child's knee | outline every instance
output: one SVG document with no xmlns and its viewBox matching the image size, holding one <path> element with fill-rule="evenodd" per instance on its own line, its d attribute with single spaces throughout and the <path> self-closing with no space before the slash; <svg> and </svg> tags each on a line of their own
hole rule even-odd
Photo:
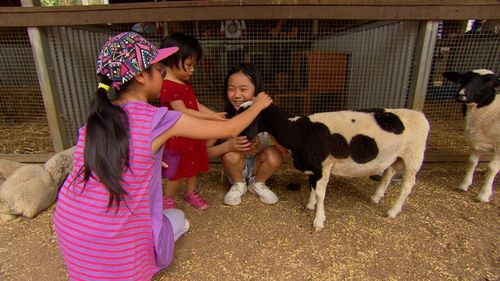
<svg viewBox="0 0 500 281">
<path fill-rule="evenodd" d="M 165 209 L 163 212 L 167 218 L 171 221 L 172 225 L 175 222 L 183 222 L 185 218 L 185 216 L 184 212 L 178 209 L 172 208 L 168 209 Z"/>
<path fill-rule="evenodd" d="M 240 163 L 243 161 L 243 154 L 239 152 L 228 152 L 222 156 L 222 161 L 225 163 L 233 165 Z"/>
<path fill-rule="evenodd" d="M 174 240 L 176 240 L 189 229 L 189 224 L 185 218 L 185 214 L 181 210 L 171 208 L 173 209 L 166 209 L 163 211 L 164 215 L 168 218 L 172 227 L 174 236 Z"/>
<path fill-rule="evenodd" d="M 265 161 L 268 162 L 269 165 L 273 167 L 278 167 L 281 165 L 282 161 L 282 155 L 277 149 L 273 147 L 269 147 L 269 149 L 266 149 L 265 154 Z"/>
</svg>

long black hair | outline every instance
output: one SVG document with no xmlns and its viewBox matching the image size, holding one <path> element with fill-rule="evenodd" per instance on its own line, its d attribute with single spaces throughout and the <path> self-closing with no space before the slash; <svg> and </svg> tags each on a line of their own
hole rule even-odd
<svg viewBox="0 0 500 281">
<path fill-rule="evenodd" d="M 77 178 L 83 173 L 84 189 L 91 176 L 97 179 L 109 190 L 108 211 L 112 205 L 116 200 L 116 211 L 118 211 L 121 202 L 127 193 L 123 188 L 121 184 L 123 172 L 130 168 L 129 161 L 129 123 L 127 114 L 121 107 L 112 103 L 108 96 L 108 92 L 99 86 L 90 105 L 90 109 L 86 125 L 86 129 L 84 153 L 84 165 L 78 174 Z M 112 81 L 103 75 L 97 75 L 101 83 L 110 86 Z M 123 84 L 121 88 L 122 92 L 130 84 Z"/>
<path fill-rule="evenodd" d="M 255 66 L 249 63 L 242 63 L 235 66 L 230 69 L 227 74 L 224 81 L 224 90 L 223 94 L 224 106 L 224 110 L 227 114 L 228 118 L 230 118 L 236 115 L 236 110 L 230 102 L 227 95 L 228 87 L 228 81 L 230 76 L 236 73 L 240 72 L 246 75 L 251 81 L 255 88 L 255 95 L 265 90 L 264 89 L 264 81 L 261 74 L 255 67 Z"/>
<path fill-rule="evenodd" d="M 162 60 L 162 63 L 169 67 L 174 67 L 181 68 L 185 70 L 184 65 L 185 60 L 192 56 L 194 56 L 197 62 L 201 61 L 203 51 L 199 41 L 195 38 L 189 35 L 179 32 L 175 32 L 164 38 L 161 44 L 160 48 L 177 47 L 179 48 L 177 52 L 173 54 Z"/>
</svg>

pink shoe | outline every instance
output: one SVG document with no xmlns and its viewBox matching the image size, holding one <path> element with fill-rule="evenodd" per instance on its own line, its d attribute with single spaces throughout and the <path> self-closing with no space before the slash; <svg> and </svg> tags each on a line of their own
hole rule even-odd
<svg viewBox="0 0 500 281">
<path fill-rule="evenodd" d="M 208 209 L 209 205 L 197 192 L 193 191 L 194 192 L 186 193 L 184 195 L 184 201 L 188 203 L 197 209 L 202 210 Z"/>
<path fill-rule="evenodd" d="M 176 204 L 174 199 L 172 198 L 167 197 L 163 196 L 163 209 L 166 209 L 175 208 Z"/>
</svg>

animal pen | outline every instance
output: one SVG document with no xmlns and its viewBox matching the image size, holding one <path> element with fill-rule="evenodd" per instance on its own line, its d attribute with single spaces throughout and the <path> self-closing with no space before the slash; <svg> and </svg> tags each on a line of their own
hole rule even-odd
<svg viewBox="0 0 500 281">
<path fill-rule="evenodd" d="M 51 155 L 75 144 L 77 129 L 83 125 L 89 106 L 89 100 L 96 89 L 95 60 L 99 50 L 109 36 L 123 31 L 136 30 L 158 45 L 164 36 L 178 31 L 193 35 L 203 45 L 203 57 L 196 70 L 193 82 L 199 101 L 222 112 L 223 78 L 229 67 L 240 62 L 252 62 L 263 74 L 267 88 L 275 103 L 295 115 L 337 110 L 383 107 L 402 107 L 423 110 L 432 125 L 425 161 L 463 161 L 468 150 L 463 135 L 464 122 L 460 104 L 455 101 L 456 86 L 443 80 L 442 73 L 446 71 L 464 71 L 486 67 L 498 74 L 500 70 L 500 7 L 496 0 L 466 1 L 461 0 L 439 1 L 435 0 L 403 1 L 279 1 L 268 4 L 263 1 L 195 1 L 122 4 L 81 7 L 30 7 L 0 8 L 0 138 L 0 157 L 23 162 L 43 162 Z"/>
</svg>

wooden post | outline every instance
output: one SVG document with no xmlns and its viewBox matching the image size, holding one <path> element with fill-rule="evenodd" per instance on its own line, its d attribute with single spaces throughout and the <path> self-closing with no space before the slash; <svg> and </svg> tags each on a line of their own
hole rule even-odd
<svg viewBox="0 0 500 281">
<path fill-rule="evenodd" d="M 35 62 L 41 91 L 53 146 L 56 153 L 64 150 L 69 147 L 69 142 L 66 136 L 63 123 L 58 114 L 59 110 L 55 96 L 55 92 L 50 77 L 51 72 L 47 64 L 46 55 L 46 36 L 39 27 L 27 27 L 28 32 Z M 33 1 L 31 0 L 22 0 L 22 7 L 33 7 Z"/>
<path fill-rule="evenodd" d="M 433 52 L 435 45 L 438 25 L 438 21 L 429 20 L 427 21 L 422 21 L 420 25 L 419 32 L 416 44 L 415 61 L 413 68 L 410 89 L 408 107 L 417 110 L 423 110 L 432 61 L 433 56 Z"/>
</svg>

